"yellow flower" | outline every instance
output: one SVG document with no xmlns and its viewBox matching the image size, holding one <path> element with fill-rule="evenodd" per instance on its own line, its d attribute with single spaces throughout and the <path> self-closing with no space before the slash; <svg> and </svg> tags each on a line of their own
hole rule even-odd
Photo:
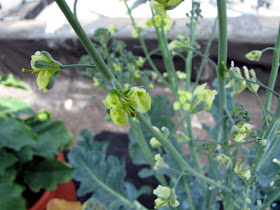
<svg viewBox="0 0 280 210">
<path fill-rule="evenodd" d="M 158 197 L 155 201 L 155 209 L 166 206 L 169 207 L 169 203 L 172 207 L 176 207 L 180 205 L 179 201 L 177 200 L 176 199 L 175 189 L 170 189 L 169 187 L 165 187 L 159 184 L 157 188 L 153 190 L 153 194 L 154 194 Z"/>
<path fill-rule="evenodd" d="M 219 93 L 215 90 L 204 89 L 206 88 L 207 83 L 205 83 L 203 84 L 199 86 L 194 90 L 193 95 L 197 95 L 197 98 L 195 104 L 192 104 L 193 109 L 192 112 L 193 113 L 195 113 L 202 110 L 195 110 L 201 103 L 206 102 L 205 109 L 209 111 L 215 98 L 215 95 Z"/>
<path fill-rule="evenodd" d="M 150 6 L 154 9 L 156 10 L 156 12 L 163 16 L 166 16 L 167 15 L 166 10 L 174 9 L 176 7 L 184 0 L 151 0 Z"/>
<path fill-rule="evenodd" d="M 151 99 L 149 94 L 144 88 L 138 87 L 134 87 L 132 88 L 127 90 L 121 93 L 116 89 L 115 89 L 108 94 L 105 100 L 102 101 L 103 103 L 109 111 L 109 113 L 112 119 L 115 124 L 121 126 L 125 125 L 128 121 L 128 117 L 134 117 L 138 113 L 144 113 L 150 110 L 151 106 Z"/>
<path fill-rule="evenodd" d="M 144 88 L 140 87 L 132 87 L 127 94 L 127 96 L 129 99 L 129 105 L 136 111 L 140 113 L 144 113 L 148 112 L 151 108 L 151 99 L 149 94 Z"/>
<path fill-rule="evenodd" d="M 109 113 L 113 121 L 116 125 L 122 126 L 128 123 L 128 114 L 126 111 L 124 106 L 120 100 L 118 95 L 111 93 L 106 97 L 106 99 L 102 101 L 105 106 L 109 109 Z"/>
<path fill-rule="evenodd" d="M 22 71 L 25 72 L 31 72 L 37 74 L 38 74 L 37 80 L 37 84 L 40 90 L 42 89 L 44 93 L 46 92 L 53 87 L 57 74 L 61 71 L 60 67 L 62 64 L 54 59 L 52 57 L 49 53 L 45 51 L 40 51 L 42 52 L 37 51 L 34 55 L 31 56 L 31 60 L 30 65 L 33 70 L 27 70 L 23 68 Z"/>
</svg>

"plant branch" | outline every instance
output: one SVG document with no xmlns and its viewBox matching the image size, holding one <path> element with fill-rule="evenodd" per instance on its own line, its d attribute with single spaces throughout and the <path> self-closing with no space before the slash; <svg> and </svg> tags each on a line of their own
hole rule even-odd
<svg viewBox="0 0 280 210">
<path fill-rule="evenodd" d="M 116 79 L 113 74 L 107 66 L 102 58 L 96 49 L 91 41 L 88 37 L 77 19 L 74 15 L 65 1 L 66 0 L 56 0 L 56 2 L 59 7 L 64 14 L 70 24 L 88 53 L 93 60 L 96 66 L 105 79 L 109 81 L 114 81 L 114 82 L 119 90 L 122 91 L 123 89 L 119 82 Z"/>
</svg>

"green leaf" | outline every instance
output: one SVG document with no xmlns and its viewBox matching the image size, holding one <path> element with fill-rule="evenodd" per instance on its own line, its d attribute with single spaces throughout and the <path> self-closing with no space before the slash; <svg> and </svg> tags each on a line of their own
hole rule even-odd
<svg viewBox="0 0 280 210">
<path fill-rule="evenodd" d="M 10 148 L 15 150 L 19 150 L 24 146 L 28 145 L 32 145 L 37 142 L 38 136 L 32 130 L 31 128 L 23 123 L 18 121 L 18 120 L 7 118 L 0 118 L 0 140 L 1 138 L 0 144 L 0 148 L 5 147 Z"/>
<path fill-rule="evenodd" d="M 17 157 L 13 154 L 8 152 L 4 149 L 0 149 L 0 175 L 2 175 L 7 168 L 8 168 L 18 161 Z"/>
<path fill-rule="evenodd" d="M 93 197 L 99 203 L 104 203 L 107 209 L 119 209 L 123 207 L 122 209 L 127 209 L 126 206 L 128 206 L 115 195 L 118 194 L 124 197 L 128 196 L 126 191 L 124 179 L 126 174 L 124 161 L 120 162 L 117 158 L 113 156 L 108 156 L 106 159 L 106 152 L 107 144 L 104 144 L 104 142 L 95 142 L 90 138 L 89 131 L 87 130 L 83 132 L 86 139 L 79 142 L 75 148 L 71 150 L 68 156 L 70 163 L 76 168 L 73 174 L 73 178 L 81 182 L 81 184 L 77 192 L 80 197 L 90 192 L 94 191 Z M 88 139 L 91 139 L 90 143 Z"/>
<path fill-rule="evenodd" d="M 24 172 L 24 180 L 27 185 L 35 192 L 37 192 L 42 189 L 52 190 L 56 189 L 58 184 L 61 183 L 71 180 L 72 176 L 72 171 L 75 169 L 68 164 L 64 162 L 61 162 L 55 159 L 46 159 L 42 160 L 34 160 L 26 165 L 26 168 Z"/>
<path fill-rule="evenodd" d="M 4 175 L 0 175 L 0 183 L 6 183 L 12 181 L 14 181 L 16 178 L 17 174 L 19 170 L 17 166 L 17 164 L 16 164 L 11 167 L 6 169 L 4 173 L 2 174 Z"/>
<path fill-rule="evenodd" d="M 4 98 L 0 98 L 0 112 L 2 112 L 6 114 L 14 114 L 17 116 L 20 114 L 34 115 L 35 114 L 33 110 L 30 108 L 29 104 L 21 100 L 10 98 L 12 97 L 8 97 Z"/>
<path fill-rule="evenodd" d="M 138 195 L 137 190 L 135 186 L 128 182 L 125 182 L 125 185 L 126 193 L 128 196 L 127 198 L 131 201 L 132 201 L 136 200 Z"/>
<path fill-rule="evenodd" d="M 49 120 L 32 125 L 33 130 L 38 134 L 39 138 L 38 142 L 37 144 L 33 146 L 34 152 L 34 154 L 40 156 L 48 158 L 52 158 L 70 145 L 72 141 L 72 134 L 68 133 L 64 125 L 64 122 L 58 121 L 51 121 Z"/>
<path fill-rule="evenodd" d="M 0 76 L 0 84 L 1 84 L 5 86 L 9 86 L 22 89 L 27 90 L 28 90 L 28 88 L 24 86 L 20 80 L 16 80 L 13 75 L 13 73 L 12 75 L 11 73 L 6 75 Z"/>
<path fill-rule="evenodd" d="M 24 189 L 24 187 L 11 182 L 7 182 L 9 183 L 0 183 L 0 205 L 1 209 L 6 210 L 24 210 L 26 209 L 25 204 L 25 202 L 22 196 L 21 195 Z"/>
<path fill-rule="evenodd" d="M 145 178 L 150 177 L 154 175 L 154 171 L 152 169 L 148 168 L 145 168 L 141 169 L 138 173 L 138 175 L 139 177 L 144 179 Z"/>
<path fill-rule="evenodd" d="M 19 151 L 15 151 L 15 154 L 18 159 L 20 162 L 21 163 L 23 164 L 27 162 L 32 160 L 33 158 L 33 154 L 34 154 L 33 150 L 31 146 L 26 146 L 22 147 Z"/>
</svg>

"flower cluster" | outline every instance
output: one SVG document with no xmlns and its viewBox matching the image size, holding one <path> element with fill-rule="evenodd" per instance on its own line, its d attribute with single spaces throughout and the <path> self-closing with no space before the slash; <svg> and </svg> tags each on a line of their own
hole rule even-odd
<svg viewBox="0 0 280 210">
<path fill-rule="evenodd" d="M 245 123 L 241 125 L 236 125 L 233 127 L 233 131 L 234 141 L 239 142 L 244 142 L 246 137 L 249 132 L 251 132 L 252 126 L 251 124 Z"/>
<path fill-rule="evenodd" d="M 154 158 L 156 162 L 155 163 L 154 170 L 158 170 L 160 168 L 164 168 L 162 167 L 167 168 L 168 166 L 164 161 L 164 160 L 161 156 L 160 154 L 156 154 Z"/>
<path fill-rule="evenodd" d="M 247 179 L 245 180 L 249 180 L 251 177 L 251 172 L 250 168 L 242 169 L 242 164 L 237 164 L 235 168 L 234 167 L 234 172 L 239 176 L 242 178 Z"/>
<path fill-rule="evenodd" d="M 168 128 L 163 126 L 160 131 L 159 128 L 158 128 L 154 126 L 153 127 L 154 129 L 164 137 L 167 138 L 169 135 L 169 130 Z M 150 140 L 150 143 L 152 147 L 156 148 L 161 146 L 162 144 L 154 137 L 153 136 Z"/>
<path fill-rule="evenodd" d="M 163 27 L 164 32 L 168 32 L 172 27 L 174 24 L 174 23 L 170 21 L 170 16 L 166 14 L 165 16 L 155 15 L 154 16 L 151 20 L 150 18 L 146 23 L 146 25 L 148 28 L 152 28 L 154 26 L 160 29 L 158 30 L 161 30 L 162 25 Z"/>
<path fill-rule="evenodd" d="M 183 0 L 151 0 L 150 6 L 154 9 L 156 10 L 156 12 L 163 16 L 166 16 L 167 14 L 166 10 L 169 10 L 173 9 L 179 5 Z"/>
<path fill-rule="evenodd" d="M 32 70 L 22 69 L 23 72 L 31 72 L 35 74 L 38 74 L 37 80 L 37 84 L 40 90 L 42 89 L 45 94 L 47 91 L 53 87 L 57 74 L 61 71 L 61 68 L 62 64 L 53 58 L 49 53 L 45 51 L 40 51 L 42 52 L 37 51 L 34 55 L 31 56 L 31 62 L 30 62 Z"/>
<path fill-rule="evenodd" d="M 231 65 L 231 66 L 228 73 L 225 75 L 231 78 L 230 82 L 226 85 L 226 88 L 233 88 L 234 92 L 233 90 L 232 96 L 233 96 L 242 92 L 247 87 L 251 92 L 256 93 L 258 90 L 260 85 L 256 84 L 256 74 L 254 70 L 253 69 L 249 70 L 248 69 L 246 66 L 243 66 L 244 76 L 245 74 L 245 79 L 249 81 L 245 81 L 243 76 L 242 76 L 240 68 L 234 66 L 234 62 L 232 60 Z"/>
<path fill-rule="evenodd" d="M 126 125 L 128 122 L 128 117 L 134 117 L 138 113 L 145 113 L 149 111 L 151 107 L 151 99 L 149 93 L 142 87 L 133 87 L 121 93 L 117 89 L 113 89 L 108 95 L 105 100 L 102 101 L 104 105 L 105 105 L 109 112 L 110 116 L 115 124 L 121 126 Z"/>
<path fill-rule="evenodd" d="M 207 83 L 204 83 L 196 88 L 193 93 L 186 91 L 179 90 L 178 92 L 179 96 L 179 101 L 176 101 L 173 105 L 174 110 L 178 110 L 181 108 L 187 111 L 189 111 L 193 114 L 201 111 L 205 109 L 206 110 L 210 110 L 211 107 L 214 99 L 217 92 L 218 91 L 214 90 L 205 89 Z"/>
<path fill-rule="evenodd" d="M 176 199 L 175 189 L 170 189 L 169 187 L 165 187 L 160 185 L 159 184 L 157 188 L 153 190 L 153 194 L 154 194 L 159 198 L 156 198 L 155 202 L 156 206 L 153 208 L 157 209 L 165 206 L 169 207 L 169 203 L 172 207 L 176 207 L 180 205 L 179 201 L 177 200 Z"/>
<path fill-rule="evenodd" d="M 189 43 L 188 38 L 184 36 L 181 34 L 179 34 L 176 38 L 169 43 L 168 48 L 170 50 L 173 55 L 175 55 L 182 52 L 186 51 L 189 45 Z"/>
</svg>

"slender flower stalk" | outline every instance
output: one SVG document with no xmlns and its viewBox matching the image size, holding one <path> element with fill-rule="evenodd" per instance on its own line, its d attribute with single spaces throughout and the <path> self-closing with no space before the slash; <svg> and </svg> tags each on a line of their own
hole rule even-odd
<svg viewBox="0 0 280 210">
<path fill-rule="evenodd" d="M 272 65 L 268 87 L 273 90 L 274 88 L 278 73 L 279 68 L 280 50 L 280 26 L 279 24 L 277 40 L 275 44 L 275 49 L 273 54 L 273 58 Z M 265 106 L 267 114 L 270 109 L 272 94 L 271 92 L 267 90 L 266 93 Z M 265 120 L 266 119 L 263 119 L 263 123 Z"/>
</svg>

